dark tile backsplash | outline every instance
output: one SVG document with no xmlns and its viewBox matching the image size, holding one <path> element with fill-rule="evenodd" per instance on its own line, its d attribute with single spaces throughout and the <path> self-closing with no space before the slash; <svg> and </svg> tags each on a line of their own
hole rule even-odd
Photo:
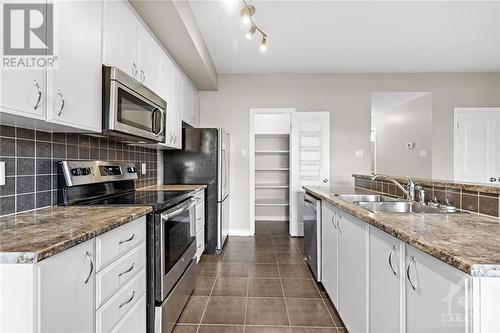
<svg viewBox="0 0 500 333">
<path fill-rule="evenodd" d="M 49 206 L 57 204 L 57 191 L 58 187 L 57 174 L 57 162 L 63 160 L 96 160 L 127 161 L 134 162 L 140 171 L 141 163 L 147 163 L 147 173 L 143 175 L 139 173 L 139 178 L 136 182 L 136 187 L 142 187 L 157 184 L 157 151 L 152 149 L 130 146 L 117 141 L 113 138 L 99 138 L 86 135 L 67 133 L 52 133 L 0 125 L 0 161 L 6 163 L 6 185 L 0 187 L 0 216 Z"/>
<path fill-rule="evenodd" d="M 447 199 L 452 205 L 458 208 L 475 213 L 478 213 L 495 217 L 500 217 L 499 206 L 500 195 L 496 194 L 478 192 L 440 187 L 432 187 L 424 186 L 424 189 L 427 202 L 434 199 L 442 203 L 445 203 Z M 393 195 L 400 197 L 404 196 L 402 192 L 391 183 L 384 180 L 377 180 L 373 181 L 368 179 L 360 178 L 355 178 L 355 186 L 358 187 L 368 189 L 386 194 Z M 418 200 L 418 191 L 416 200 Z"/>
</svg>

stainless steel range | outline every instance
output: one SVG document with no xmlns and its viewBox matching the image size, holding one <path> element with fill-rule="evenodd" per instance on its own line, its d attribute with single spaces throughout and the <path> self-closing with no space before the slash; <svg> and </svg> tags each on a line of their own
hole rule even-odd
<svg viewBox="0 0 500 333">
<path fill-rule="evenodd" d="M 170 333 L 189 298 L 194 288 L 195 282 L 196 263 L 195 256 L 196 249 L 195 238 L 195 206 L 198 200 L 192 191 L 136 191 L 134 187 L 134 179 L 138 179 L 136 165 L 126 162 L 82 161 L 63 161 L 58 164 L 62 189 L 59 197 L 61 202 L 66 205 L 150 205 L 154 211 L 148 216 L 147 225 L 147 275 L 148 283 L 147 290 L 148 332 L 163 333 Z"/>
</svg>

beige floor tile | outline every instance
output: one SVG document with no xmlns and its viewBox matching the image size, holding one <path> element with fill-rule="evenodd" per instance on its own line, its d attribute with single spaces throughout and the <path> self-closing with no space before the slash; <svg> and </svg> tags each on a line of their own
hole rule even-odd
<svg viewBox="0 0 500 333">
<path fill-rule="evenodd" d="M 207 297 L 191 296 L 182 313 L 178 321 L 178 323 L 196 324 L 200 324 L 201 319 L 209 298 Z"/>
<path fill-rule="evenodd" d="M 267 325 L 288 326 L 289 324 L 285 303 L 283 298 L 249 298 L 247 307 L 246 320 L 246 325 Z"/>
<path fill-rule="evenodd" d="M 248 297 L 283 297 L 283 293 L 280 279 L 253 278 L 249 278 Z"/>
<path fill-rule="evenodd" d="M 311 278 L 311 274 L 310 274 L 309 270 L 304 263 L 300 263 L 302 264 L 279 264 L 279 269 L 281 278 Z"/>
<path fill-rule="evenodd" d="M 285 297 L 290 298 L 320 298 L 320 295 L 312 279 L 282 279 L 283 286 Z"/>
<path fill-rule="evenodd" d="M 213 296 L 227 296 L 242 297 L 246 297 L 247 295 L 248 282 L 248 278 L 242 277 L 219 277 L 215 283 L 212 293 Z"/>
<path fill-rule="evenodd" d="M 321 299 L 316 300 L 312 299 L 286 299 L 288 311 L 290 318 L 291 326 L 302 326 L 325 327 L 333 327 L 334 325 L 326 307 Z"/>
<path fill-rule="evenodd" d="M 202 324 L 231 325 L 243 325 L 245 318 L 246 298 L 220 297 L 211 297 L 204 316 L 202 320 Z"/>
</svg>

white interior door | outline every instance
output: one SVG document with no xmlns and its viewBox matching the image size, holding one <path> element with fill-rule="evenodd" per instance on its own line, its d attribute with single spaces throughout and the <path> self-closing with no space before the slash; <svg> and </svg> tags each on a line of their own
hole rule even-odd
<svg viewBox="0 0 500 333">
<path fill-rule="evenodd" d="M 294 174 L 295 180 L 294 182 L 295 186 L 292 191 L 293 200 L 297 203 L 296 206 L 298 211 L 296 216 L 301 216 L 300 210 L 303 190 L 301 186 L 326 186 L 330 184 L 330 111 L 323 111 L 321 112 L 299 112 L 295 113 L 293 121 L 293 145 L 292 162 L 297 170 Z M 296 224 L 291 226 L 291 231 L 293 236 L 303 236 L 303 223 L 299 218 Z"/>
<path fill-rule="evenodd" d="M 454 150 L 455 154 L 454 162 L 455 180 L 460 181 L 484 183 L 493 183 L 498 184 L 500 176 L 500 154 L 496 151 L 500 145 L 500 108 L 455 108 L 455 146 Z"/>
</svg>

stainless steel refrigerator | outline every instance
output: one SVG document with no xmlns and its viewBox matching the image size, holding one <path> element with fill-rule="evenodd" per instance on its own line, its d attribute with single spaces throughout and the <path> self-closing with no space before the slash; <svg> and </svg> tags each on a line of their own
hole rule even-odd
<svg viewBox="0 0 500 333">
<path fill-rule="evenodd" d="M 224 129 L 210 128 L 183 128 L 183 150 L 171 151 L 165 151 L 164 158 L 164 184 L 207 184 L 205 195 L 206 199 L 205 206 L 205 253 L 211 254 L 220 253 L 228 234 L 229 224 L 229 178 L 230 142 L 229 135 Z"/>
</svg>

